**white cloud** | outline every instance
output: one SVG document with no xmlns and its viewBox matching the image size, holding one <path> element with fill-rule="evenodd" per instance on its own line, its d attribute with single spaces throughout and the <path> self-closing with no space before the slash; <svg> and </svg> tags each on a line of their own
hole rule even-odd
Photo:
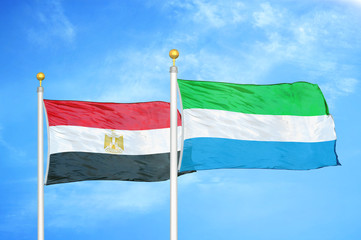
<svg viewBox="0 0 361 240">
<path fill-rule="evenodd" d="M 196 173 L 186 174 L 178 178 L 178 187 L 183 189 L 185 190 L 191 185 L 195 185 L 203 181 L 199 175 L 198 176 L 198 172 Z"/>
<path fill-rule="evenodd" d="M 329 82 L 320 84 L 320 87 L 324 93 L 328 96 L 328 100 L 329 105 L 331 105 L 335 104 L 335 101 L 338 97 L 343 96 L 347 96 L 355 92 L 357 87 L 360 81 L 354 78 L 337 78 L 330 81 Z"/>
<path fill-rule="evenodd" d="M 274 8 L 267 2 L 268 3 L 263 3 L 260 5 L 262 9 L 262 11 L 258 11 L 253 13 L 253 15 L 255 22 L 255 26 L 260 27 L 262 27 L 270 25 L 278 25 L 282 22 L 279 20 L 283 20 L 283 17 L 281 12 Z"/>
<path fill-rule="evenodd" d="M 180 198 L 180 206 L 191 203 L 197 207 L 197 213 L 207 212 L 207 217 L 201 219 L 206 222 L 207 226 L 215 226 L 219 223 L 219 219 L 225 222 L 230 221 L 234 221 L 236 212 L 241 212 L 246 219 L 255 219 L 266 216 L 271 216 L 281 209 L 288 208 L 282 204 L 273 204 L 276 199 L 272 199 L 272 193 L 276 188 L 278 192 L 289 191 L 295 187 L 293 183 L 284 181 L 271 183 L 259 181 L 254 181 L 240 180 L 239 176 L 241 170 L 216 170 L 200 171 L 192 175 L 184 176 L 184 178 L 195 178 L 191 183 L 192 187 L 183 186 L 183 182 L 179 180 L 179 192 L 180 196 L 192 196 Z M 218 205 L 219 202 L 226 202 L 226 205 Z M 263 204 L 267 197 L 269 204 Z M 191 211 L 192 207 L 188 205 L 187 210 Z M 262 209 L 258 208 L 262 205 Z M 230 206 L 238 206 L 235 208 Z"/>
<path fill-rule="evenodd" d="M 307 78 L 302 80 L 320 83 L 331 81 L 335 79 L 344 79 L 344 75 L 348 75 L 356 70 L 353 66 L 348 65 L 343 59 L 343 54 L 339 54 L 342 50 L 346 52 L 350 50 L 355 51 L 361 42 L 361 36 L 355 27 L 356 19 L 352 14 L 331 8 L 327 10 L 322 10 L 314 9 L 309 11 L 302 15 L 297 15 L 288 10 L 275 7 L 267 3 L 260 5 L 263 10 L 254 12 L 255 25 L 261 28 L 266 37 L 266 40 L 256 42 L 250 49 L 247 63 L 249 63 L 248 69 L 253 69 L 250 73 L 251 78 L 257 78 L 261 76 L 260 71 L 266 74 L 275 67 L 284 64 L 291 64 L 300 69 Z M 336 96 L 345 96 L 347 91 L 341 90 L 343 89 L 337 86 L 337 91 L 342 91 Z M 355 86 L 355 81 L 347 81 L 351 87 Z"/>
<path fill-rule="evenodd" d="M 17 145 L 12 145 L 7 141 L 4 139 L 3 134 L 3 129 L 1 125 L 0 127 L 0 146 L 2 146 L 10 153 L 9 156 L 24 157 L 26 154 L 26 152 L 18 148 Z"/>
<path fill-rule="evenodd" d="M 298 26 L 293 29 L 293 31 L 294 33 L 298 43 L 302 45 L 310 44 L 314 41 L 316 40 L 313 34 L 313 28 L 309 26 Z"/>
<path fill-rule="evenodd" d="M 19 204 L 17 208 L 15 210 L 12 203 L 12 207 L 9 209 L 14 209 L 12 212 L 4 213 L 2 212 L 0 216 L 1 216 L 0 227 L 0 233 L 10 233 L 13 235 L 19 235 L 17 239 L 22 239 L 19 237 L 26 237 L 26 233 L 22 232 L 22 234 L 16 234 L 19 232 L 23 229 L 28 229 L 34 226 L 34 224 L 30 221 L 36 218 L 33 218 L 29 219 L 29 216 L 36 216 L 37 203 L 28 199 L 26 201 L 22 201 L 22 205 Z"/>
<path fill-rule="evenodd" d="M 330 1 L 335 1 L 343 3 L 351 4 L 358 7 L 361 7 L 361 0 L 332 0 Z"/>
<path fill-rule="evenodd" d="M 28 38 L 32 41 L 39 44 L 44 45 L 48 45 L 52 39 L 60 39 L 68 43 L 72 43 L 75 38 L 76 33 L 75 28 L 65 14 L 60 0 L 51 0 L 39 4 L 38 8 L 35 12 L 36 18 L 39 22 L 36 26 L 29 29 L 28 34 Z"/>
<path fill-rule="evenodd" d="M 182 1 L 174 0 L 162 4 L 166 11 L 171 10 L 171 16 L 175 11 L 181 21 L 175 21 L 176 34 L 172 31 L 167 34 L 157 36 L 148 43 L 150 47 L 138 49 L 122 49 L 114 50 L 104 57 L 103 66 L 99 66 L 99 60 L 94 65 L 92 76 L 99 76 L 96 84 L 100 94 L 96 97 L 93 93 L 91 100 L 121 102 L 133 102 L 159 100 L 169 101 L 169 77 L 168 68 L 171 64 L 168 54 L 169 49 L 163 46 L 171 45 L 180 49 L 180 56 L 177 60 L 180 78 L 245 83 L 271 83 L 280 76 L 270 76 L 270 72 L 279 66 L 286 65 L 286 69 L 290 65 L 303 73 L 304 79 L 298 80 L 311 81 L 321 84 L 336 77 L 342 79 L 346 77 L 357 79 L 351 73 L 356 71 L 345 68 L 345 64 L 338 53 L 332 50 L 353 49 L 361 39 L 354 22 L 354 18 L 337 9 L 330 8 L 326 10 L 312 9 L 300 15 L 283 7 L 278 7 L 268 2 L 255 5 L 231 0 L 224 2 L 197 0 L 190 0 Z M 243 39 L 248 30 L 256 31 L 253 43 Z M 233 39 L 227 39 L 223 34 L 229 34 Z M 228 24 L 233 26 L 230 34 Z M 293 76 L 288 76 L 292 82 Z M 213 43 L 207 44 L 208 40 Z"/>
<path fill-rule="evenodd" d="M 194 21 L 199 22 L 204 22 L 208 23 L 212 26 L 219 28 L 224 26 L 227 24 L 238 23 L 242 21 L 242 16 L 240 13 L 243 7 L 243 4 L 239 2 L 230 2 L 230 4 L 224 4 L 220 5 L 219 2 L 212 3 L 200 0 L 197 0 L 193 2 L 197 10 L 194 16 Z"/>
<path fill-rule="evenodd" d="M 101 74 L 98 74 L 103 77 L 98 81 L 103 92 L 96 100 L 102 101 L 123 102 L 131 102 L 150 101 L 161 100 L 165 101 L 169 100 L 169 69 L 165 66 L 171 66 L 171 60 L 168 55 L 169 50 L 156 48 L 138 50 L 130 49 L 125 51 L 121 50 L 113 52 L 107 55 L 105 59 L 105 66 L 97 71 Z M 143 53 L 147 51 L 147 55 Z"/>
<path fill-rule="evenodd" d="M 220 28 L 225 26 L 229 24 L 237 24 L 244 21 L 244 4 L 239 1 L 218 1 L 196 0 L 188 0 L 184 1 L 176 0 L 172 0 L 174 1 L 169 1 L 165 4 L 165 8 L 168 9 L 179 8 L 187 11 L 187 15 L 189 14 L 191 20 L 195 23 L 199 23 L 205 26 L 209 27 Z"/>
<path fill-rule="evenodd" d="M 349 94 L 354 93 L 359 81 L 357 79 L 351 78 L 343 78 L 345 79 L 341 79 L 341 80 L 338 84 L 338 88 L 343 92 L 346 94 Z"/>
<path fill-rule="evenodd" d="M 133 217 L 137 215 L 146 213 L 158 209 L 163 206 L 168 204 L 169 200 L 169 186 L 168 182 L 145 183 L 127 182 L 111 182 L 107 181 L 99 182 L 89 181 L 91 182 L 83 182 L 67 184 L 67 186 L 59 185 L 54 187 L 50 186 L 45 188 L 45 209 L 52 210 L 47 212 L 47 223 L 49 226 L 63 228 L 72 228 L 96 226 L 99 221 L 103 221 L 109 218 L 132 214 Z"/>
</svg>

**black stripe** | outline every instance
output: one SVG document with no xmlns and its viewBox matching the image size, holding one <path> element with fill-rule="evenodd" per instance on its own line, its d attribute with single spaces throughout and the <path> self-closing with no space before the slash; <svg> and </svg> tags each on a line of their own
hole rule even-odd
<svg viewBox="0 0 361 240">
<path fill-rule="evenodd" d="M 150 182 L 169 180 L 170 162 L 170 154 L 168 153 L 145 155 L 121 155 L 97 153 L 75 152 L 66 152 L 64 153 L 50 154 L 50 160 L 47 180 L 45 185 L 91 180 L 120 180 L 127 181 Z"/>
</svg>

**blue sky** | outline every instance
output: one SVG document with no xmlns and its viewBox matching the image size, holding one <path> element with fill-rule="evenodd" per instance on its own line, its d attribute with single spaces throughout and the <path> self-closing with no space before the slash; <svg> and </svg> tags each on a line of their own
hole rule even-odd
<svg viewBox="0 0 361 240">
<path fill-rule="evenodd" d="M 266 240 L 313 239 L 333 240 L 342 239 L 361 239 L 361 146 L 360 141 L 361 91 L 361 0 L 249 1 L 226 0 L 222 1 L 191 0 L 151 1 L 47 1 L 0 1 L 0 23 L 2 35 L 0 39 L 0 63 L 1 67 L 0 96 L 0 239 L 36 239 L 37 223 L 37 87 L 36 72 L 43 71 L 47 78 L 43 81 L 45 99 L 57 99 L 122 102 L 134 102 L 160 100 L 169 101 L 169 69 L 171 62 L 167 52 L 176 47 L 180 53 L 177 63 L 180 78 L 187 79 L 262 84 L 303 81 L 319 84 L 327 100 L 336 125 L 338 155 L 342 166 L 307 171 L 259 170 L 216 170 L 202 171 L 179 178 L 179 239 L 189 240 L 238 239 Z M 45 188 L 45 239 L 169 239 L 169 181 L 158 183 L 141 183 L 109 181 L 93 181 L 49 186 Z"/>
</svg>

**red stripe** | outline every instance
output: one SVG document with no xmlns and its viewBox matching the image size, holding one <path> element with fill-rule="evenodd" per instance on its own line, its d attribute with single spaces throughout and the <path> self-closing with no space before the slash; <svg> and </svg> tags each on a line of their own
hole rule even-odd
<svg viewBox="0 0 361 240">
<path fill-rule="evenodd" d="M 47 113 L 49 126 L 64 125 L 68 125 L 90 127 L 106 129 L 131 130 L 145 130 L 166 128 L 170 128 L 170 104 L 166 102 L 162 102 L 158 101 L 154 102 L 136 103 L 106 103 L 96 102 L 74 101 L 44 100 L 45 107 Z M 181 119 L 179 111 L 178 114 L 178 126 L 181 126 Z"/>
</svg>

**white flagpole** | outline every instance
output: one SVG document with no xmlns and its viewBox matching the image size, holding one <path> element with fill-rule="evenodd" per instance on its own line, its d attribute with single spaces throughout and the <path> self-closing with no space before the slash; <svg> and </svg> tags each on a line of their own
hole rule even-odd
<svg viewBox="0 0 361 240">
<path fill-rule="evenodd" d="M 44 240 L 44 182 L 43 178 L 44 166 L 43 135 L 43 94 L 44 90 L 41 84 L 45 77 L 44 73 L 39 72 L 36 77 L 40 81 L 40 85 L 37 89 L 38 103 L 38 240 Z"/>
<path fill-rule="evenodd" d="M 175 49 L 173 49 L 169 52 L 169 56 L 173 59 L 173 66 L 170 67 L 170 80 L 171 84 L 170 99 L 171 99 L 170 104 L 170 240 L 178 240 L 178 231 L 177 196 L 177 178 L 178 174 L 177 153 L 177 74 L 178 70 L 175 64 L 175 59 L 179 56 L 179 52 Z"/>
</svg>

